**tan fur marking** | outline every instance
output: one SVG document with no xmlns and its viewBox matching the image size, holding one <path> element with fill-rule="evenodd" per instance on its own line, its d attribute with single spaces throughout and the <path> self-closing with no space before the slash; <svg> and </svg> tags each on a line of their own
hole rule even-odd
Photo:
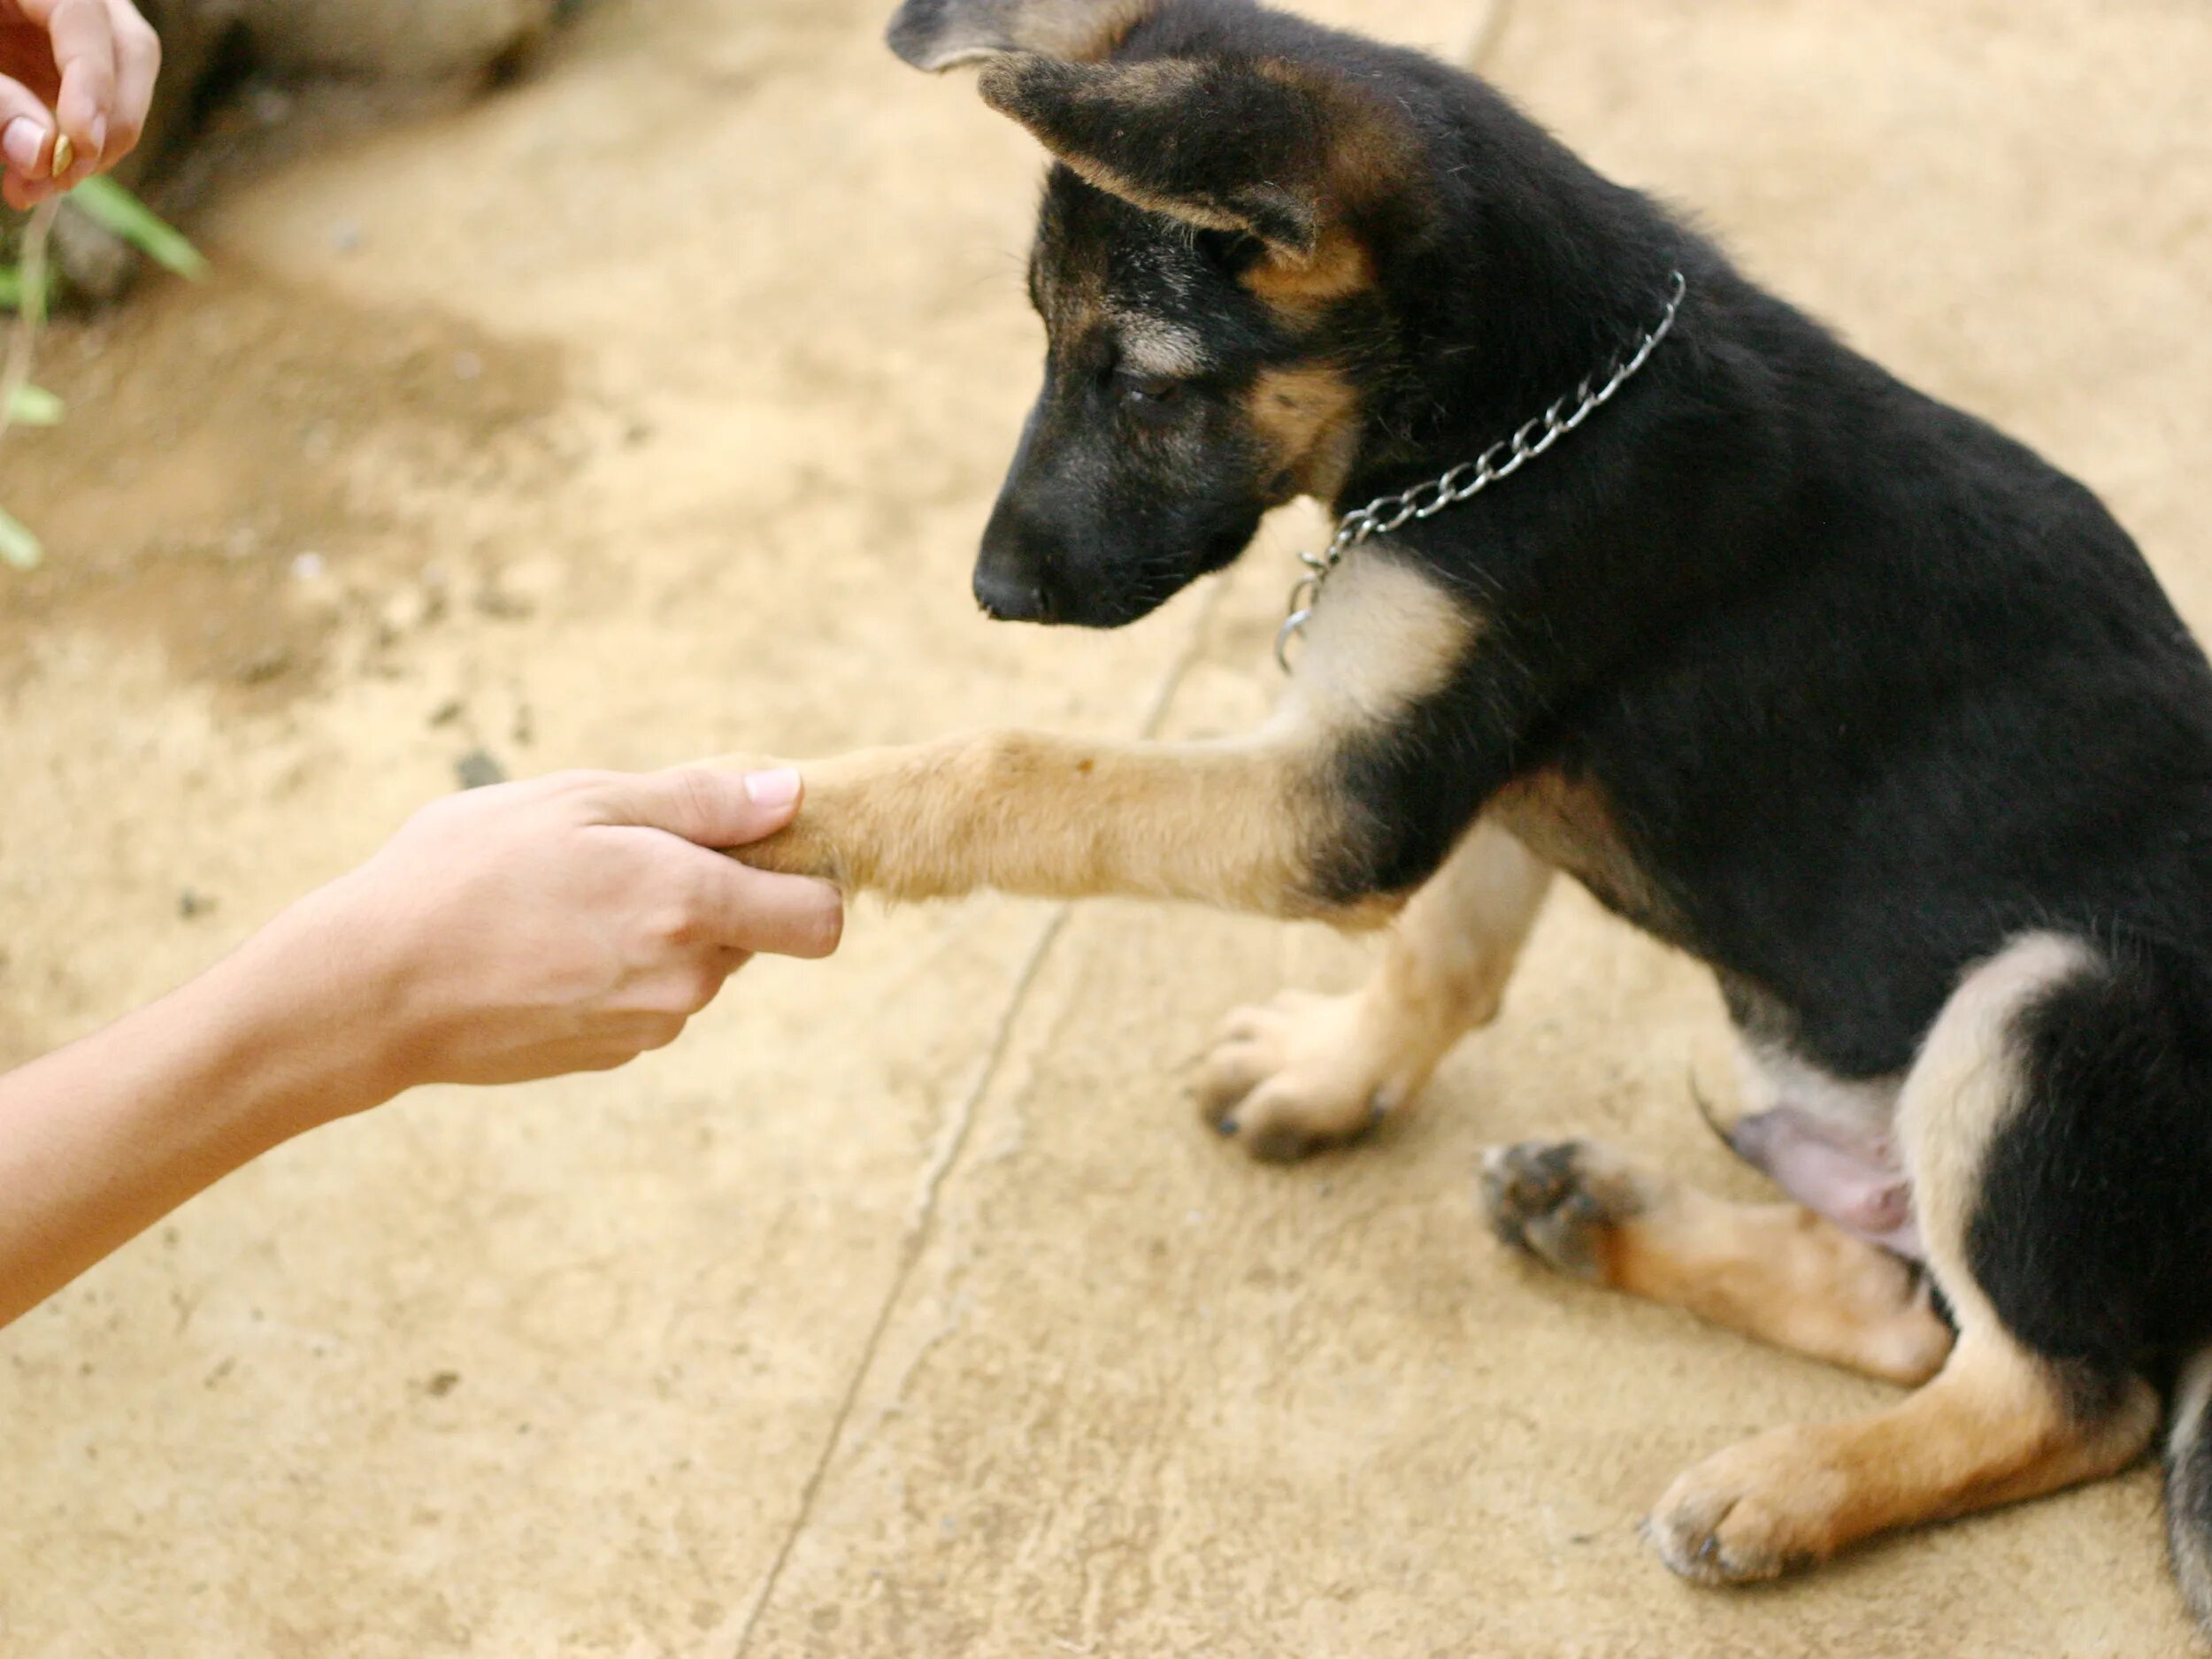
<svg viewBox="0 0 2212 1659">
<path fill-rule="evenodd" d="M 1897 1258 L 1794 1203 L 1744 1206 L 1670 1182 L 1658 1187 L 1647 1209 L 1614 1228 L 1605 1248 L 1606 1282 L 1624 1292 L 1683 1309 L 1704 1319 L 1791 1350 L 1897 1383 L 1919 1383 L 1934 1375 L 1953 1345 L 1953 1333 L 1934 1312 L 1914 1274 Z"/>
<path fill-rule="evenodd" d="M 1573 877 L 1612 909 L 1662 939 L 1681 943 L 1686 931 L 1677 910 L 1634 860 L 1619 829 L 1610 802 L 1593 781 L 1568 778 L 1555 769 L 1546 769 L 1512 780 L 1493 802 L 1490 810 L 1534 852 Z"/>
<path fill-rule="evenodd" d="M 1257 376 L 1248 397 L 1248 418 L 1269 447 L 1271 468 L 1287 474 L 1294 491 L 1325 501 L 1332 500 L 1348 472 L 1359 435 L 1360 396 L 1346 375 L 1325 365 L 1292 368 L 1266 370 Z"/>
<path fill-rule="evenodd" d="M 1240 741 L 1185 744 L 1094 742 L 1021 732 L 993 732 L 910 748 L 864 751 L 804 767 L 806 804 L 794 826 L 736 855 L 760 867 L 827 876 L 846 887 L 902 899 L 946 897 L 983 887 L 1041 896 L 1134 895 L 1187 899 L 1236 910 L 1285 916 L 1324 916 L 1341 926 L 1379 926 L 1402 901 L 1386 895 L 1348 907 L 1330 907 L 1313 896 L 1315 862 L 1337 837 L 1342 807 L 1332 794 L 1330 758 L 1341 741 L 1432 687 L 1471 641 L 1470 621 L 1425 579 L 1374 556 L 1330 593 L 1329 616 L 1280 715 L 1260 733 Z"/>
<path fill-rule="evenodd" d="M 1915 1204 L 1927 1253 L 1962 1321 L 1994 1326 L 1999 1323 L 1975 1285 L 1965 1256 L 1965 1237 L 1979 1183 L 1980 1164 L 1990 1141 L 2016 1107 L 2020 1081 L 2012 1041 L 2012 1026 L 2024 1002 L 2093 964 L 2088 949 L 2078 941 L 2050 933 L 2024 935 L 1970 973 L 1947 1002 L 1906 1079 L 1895 1119 L 1899 1141 L 1906 1149 Z"/>
<path fill-rule="evenodd" d="M 1231 1127 L 1253 1156 L 1278 1162 L 1363 1133 L 1382 1118 L 1410 1107 L 1444 1056 L 1464 1033 L 1494 1018 L 1517 959 L 1542 902 L 1552 873 L 1494 824 L 1479 820 L 1434 877 L 1419 889 L 1392 932 L 1379 969 L 1362 990 L 1347 997 L 1286 992 L 1270 1004 L 1233 1013 L 1194 1086 L 1203 1115 L 1218 1127 Z"/>
<path fill-rule="evenodd" d="M 1376 541 L 1339 567 L 1305 632 L 1303 654 L 1276 719 L 1276 725 L 1309 723 L 1336 734 L 1387 724 L 1414 703 L 1440 689 L 1479 641 L 1481 625 L 1418 572 L 1392 557 L 1386 542 Z"/>
<path fill-rule="evenodd" d="M 1651 1533 L 1669 1563 L 1689 1577 L 1735 1580 L 1769 1577 L 1880 1532 L 2042 1494 L 2116 1471 L 2141 1454 L 2157 1424 L 2157 1395 L 2140 1378 L 2129 1379 L 2118 1399 L 2093 1420 L 2078 1416 L 2047 1364 L 2014 1341 L 1970 1276 L 1965 1239 L 1990 1139 L 2018 1106 L 2022 1080 L 2014 1031 L 2023 1005 L 2092 963 L 2085 945 L 2055 934 L 2025 935 L 1969 975 L 1940 1014 L 1904 1085 L 1897 1118 L 1928 1256 L 1959 1325 L 1959 1341 L 1940 1374 L 1892 1409 L 1832 1425 L 1778 1429 L 1709 1459 L 1678 1479 L 1654 1513 Z"/>
<path fill-rule="evenodd" d="M 1110 319 L 1118 347 L 1130 366 L 1141 373 L 1172 380 L 1193 378 L 1203 373 L 1210 361 L 1202 337 L 1194 331 L 1144 313 L 1116 311 Z"/>
<path fill-rule="evenodd" d="M 1372 288 L 1376 278 L 1372 257 L 1366 247 L 1348 231 L 1333 227 L 1325 231 L 1312 257 L 1302 260 L 1276 252 L 1253 265 L 1242 277 L 1244 286 L 1294 327 L 1307 326 L 1330 307 Z"/>
<path fill-rule="evenodd" d="M 1375 1048 L 1395 1056 L 1400 1070 L 1427 1074 L 1463 1034 L 1494 1021 L 1553 873 L 1494 820 L 1479 820 L 1433 877 L 1419 889 L 1394 932 L 1376 973 L 1361 994 L 1364 1028 Z"/>
</svg>

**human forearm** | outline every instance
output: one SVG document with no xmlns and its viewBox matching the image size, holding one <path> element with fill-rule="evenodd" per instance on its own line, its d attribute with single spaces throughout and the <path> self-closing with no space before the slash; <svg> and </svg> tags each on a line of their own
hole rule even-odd
<svg viewBox="0 0 2212 1659">
<path fill-rule="evenodd" d="M 329 1118 L 367 1107 L 391 1092 L 391 1083 L 357 1033 L 362 1027 L 300 918 L 288 916 L 229 959 L 169 996 L 0 1079 L 0 1325 L 4 1325 L 202 1189 L 281 1141 Z"/>
</svg>

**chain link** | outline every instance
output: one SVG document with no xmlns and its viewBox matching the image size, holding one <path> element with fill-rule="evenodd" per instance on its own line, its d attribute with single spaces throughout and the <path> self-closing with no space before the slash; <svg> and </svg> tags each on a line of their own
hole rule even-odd
<svg viewBox="0 0 2212 1659">
<path fill-rule="evenodd" d="M 1602 384 L 1594 388 L 1594 374 L 1472 461 L 1462 462 L 1437 479 L 1425 480 L 1400 494 L 1380 497 L 1340 517 L 1325 552 L 1297 555 L 1306 572 L 1291 591 L 1288 614 L 1276 638 L 1276 658 L 1286 673 L 1291 672 L 1289 648 L 1310 623 L 1327 580 L 1349 553 L 1373 538 L 1395 533 L 1409 522 L 1429 519 L 1509 477 L 1549 449 L 1615 396 L 1642 366 L 1671 329 L 1686 290 L 1686 278 L 1678 270 L 1671 274 L 1671 292 L 1659 322 L 1642 336 L 1631 356 L 1611 361 Z"/>
</svg>

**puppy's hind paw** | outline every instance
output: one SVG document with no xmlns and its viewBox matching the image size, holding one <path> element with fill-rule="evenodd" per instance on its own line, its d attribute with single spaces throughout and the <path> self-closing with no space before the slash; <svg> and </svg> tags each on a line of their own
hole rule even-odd
<svg viewBox="0 0 2212 1659">
<path fill-rule="evenodd" d="M 1671 1486 L 1643 1526 L 1644 1534 L 1671 1571 L 1694 1582 L 1709 1585 L 1743 1584 L 1771 1579 L 1823 1560 L 1835 1550 L 1833 1511 L 1847 1486 L 1838 1472 L 1824 1466 L 1808 1431 L 1786 1427 L 1721 1452 L 1681 1475 Z"/>
<path fill-rule="evenodd" d="M 1484 1155 L 1479 1182 L 1480 1201 L 1491 1229 L 1502 1241 L 1529 1253 L 1561 1272 L 1601 1284 L 1609 1279 L 1609 1244 L 1615 1230 L 1647 1209 L 1653 1197 L 1648 1183 L 1616 1154 L 1593 1141 L 1531 1141 L 1493 1148 Z"/>
</svg>

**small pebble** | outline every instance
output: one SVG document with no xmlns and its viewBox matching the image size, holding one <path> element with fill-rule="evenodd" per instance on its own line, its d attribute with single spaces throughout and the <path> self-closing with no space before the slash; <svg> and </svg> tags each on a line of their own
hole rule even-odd
<svg viewBox="0 0 2212 1659">
<path fill-rule="evenodd" d="M 192 887 L 185 887 L 179 895 L 177 908 L 179 916 L 183 919 L 191 920 L 214 909 L 214 901 L 199 894 Z"/>
<path fill-rule="evenodd" d="M 456 764 L 456 773 L 462 789 L 472 789 L 498 784 L 506 780 L 507 774 L 501 763 L 485 749 L 477 749 L 461 757 Z"/>
<path fill-rule="evenodd" d="M 326 572 L 326 560 L 319 552 L 309 551 L 297 555 L 292 562 L 291 572 L 296 580 L 304 582 L 319 580 Z"/>
<path fill-rule="evenodd" d="M 480 614 L 495 620 L 519 620 L 528 618 L 534 612 L 534 607 L 531 601 L 495 588 L 487 588 L 477 592 L 472 600 L 473 606 Z"/>
<path fill-rule="evenodd" d="M 272 645 L 241 659 L 234 671 L 234 679 L 242 686 L 257 686 L 276 680 L 287 672 L 293 664 L 293 653 L 288 646 Z"/>
<path fill-rule="evenodd" d="M 456 697 L 447 699 L 437 706 L 430 715 L 427 724 L 434 728 L 444 726 L 458 719 L 465 710 L 465 705 L 462 699 Z"/>
</svg>

